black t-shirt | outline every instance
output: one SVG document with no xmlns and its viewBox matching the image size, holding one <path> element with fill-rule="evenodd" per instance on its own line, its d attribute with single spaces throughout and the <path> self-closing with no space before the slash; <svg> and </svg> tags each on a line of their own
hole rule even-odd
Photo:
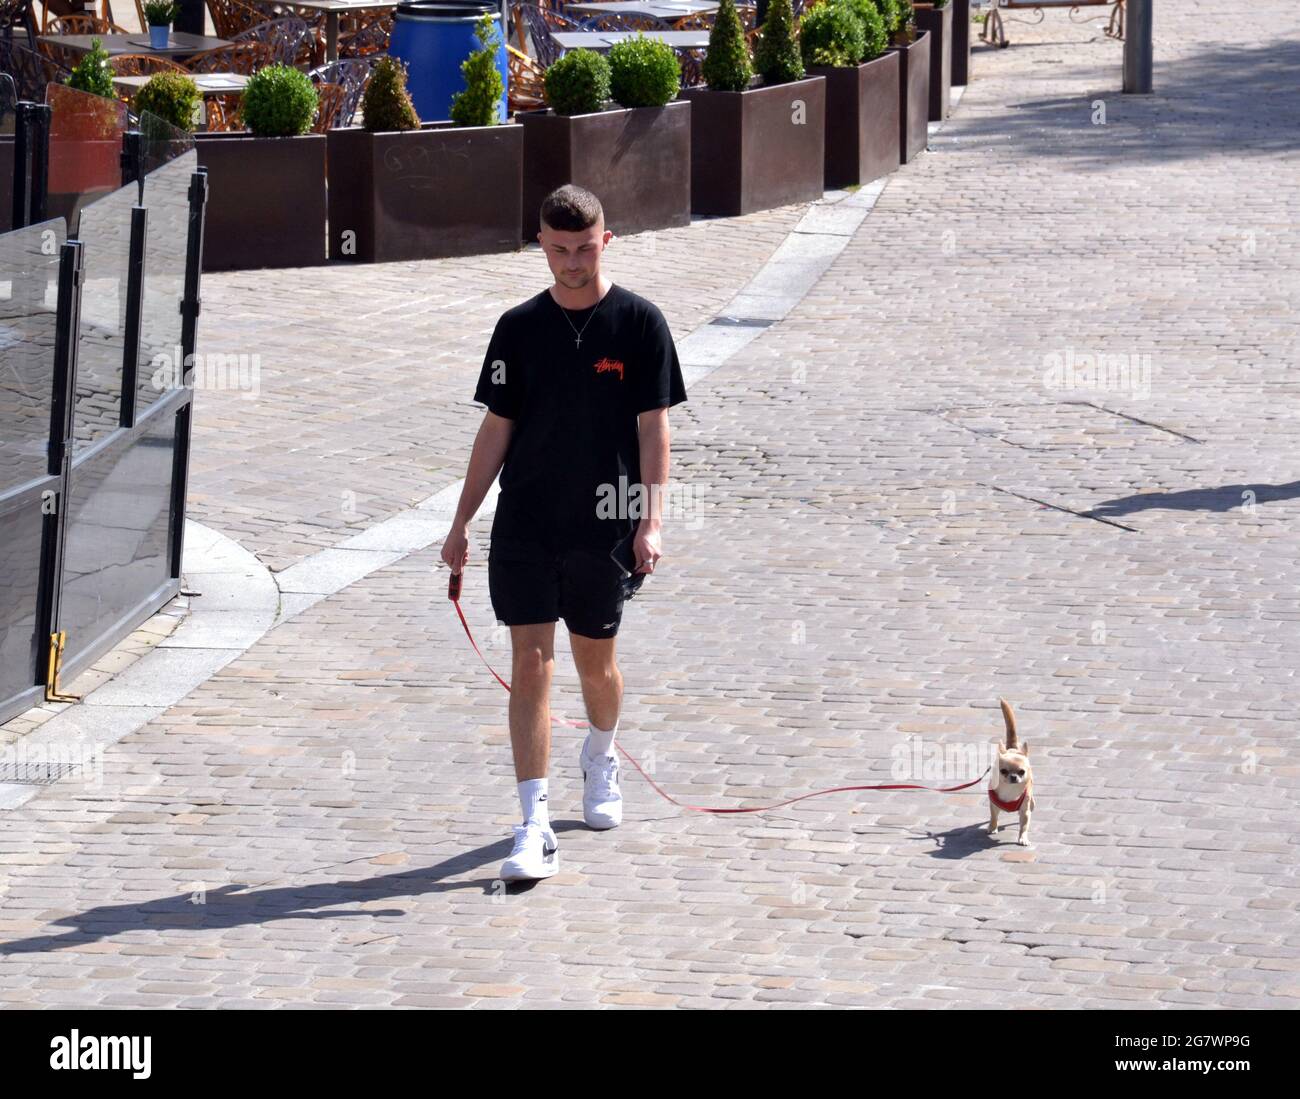
<svg viewBox="0 0 1300 1099">
<path fill-rule="evenodd" d="M 487 349 L 474 400 L 515 423 L 500 477 L 501 489 L 491 534 L 536 539 L 560 549 L 576 546 L 607 552 L 633 532 L 649 504 L 648 490 L 642 490 L 639 514 L 633 486 L 640 483 L 638 413 L 686 401 L 686 392 L 675 346 L 664 316 L 654 304 L 615 283 L 596 307 L 564 311 L 547 289 L 502 314 Z"/>
</svg>

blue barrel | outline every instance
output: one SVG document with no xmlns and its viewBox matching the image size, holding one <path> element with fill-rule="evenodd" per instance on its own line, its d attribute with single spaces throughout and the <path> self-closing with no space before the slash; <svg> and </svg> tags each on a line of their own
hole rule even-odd
<svg viewBox="0 0 1300 1099">
<path fill-rule="evenodd" d="M 497 67 L 504 87 L 508 87 L 508 67 L 505 40 L 506 29 L 502 25 L 499 5 L 481 0 L 411 0 L 397 5 L 389 49 L 390 55 L 405 62 L 408 69 L 407 84 L 415 109 L 423 122 L 449 120 L 452 97 L 466 88 L 459 66 L 481 46 L 474 33 L 477 23 L 485 13 L 493 17 L 501 43 L 497 52 Z M 499 120 L 507 119 L 507 99 L 504 92 L 500 102 Z"/>
</svg>

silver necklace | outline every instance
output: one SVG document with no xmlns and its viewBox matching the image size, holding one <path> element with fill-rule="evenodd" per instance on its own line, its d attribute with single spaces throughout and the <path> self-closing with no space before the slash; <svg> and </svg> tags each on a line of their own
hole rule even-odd
<svg viewBox="0 0 1300 1099">
<path fill-rule="evenodd" d="M 600 298 L 593 309 L 591 314 L 584 323 L 581 330 L 575 327 L 572 321 L 568 316 L 567 312 L 552 295 L 552 300 L 554 301 L 572 330 L 575 332 L 575 347 L 580 349 L 581 339 L 586 327 L 589 325 L 600 305 L 603 301 L 604 297 Z M 613 288 L 613 284 L 611 284 L 610 290 L 606 292 L 606 297 Z"/>
</svg>

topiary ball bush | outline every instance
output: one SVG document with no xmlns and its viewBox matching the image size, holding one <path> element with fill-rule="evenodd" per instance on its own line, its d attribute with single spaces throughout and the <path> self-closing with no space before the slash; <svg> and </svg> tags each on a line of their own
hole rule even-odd
<svg viewBox="0 0 1300 1099">
<path fill-rule="evenodd" d="M 823 65 L 841 67 L 857 64 L 865 49 L 865 39 L 862 24 L 854 12 L 843 4 L 831 1 L 806 10 L 800 20 L 800 41 L 805 65 Z"/>
<path fill-rule="evenodd" d="M 242 116 L 248 128 L 254 135 L 264 137 L 301 135 L 310 130 L 318 101 L 317 91 L 306 73 L 282 64 L 273 64 L 257 72 L 250 78 L 242 99 Z"/>
<path fill-rule="evenodd" d="M 889 44 L 889 36 L 886 25 L 875 0 L 831 0 L 849 8 L 861 22 L 864 34 L 864 50 L 862 55 L 858 58 L 859 62 L 871 61 L 882 56 Z"/>
<path fill-rule="evenodd" d="M 611 74 L 609 62 L 603 55 L 587 49 L 577 49 L 565 53 L 546 70 L 544 78 L 547 103 L 556 114 L 571 115 L 594 113 L 602 110 L 611 93 Z"/>
<path fill-rule="evenodd" d="M 195 127 L 195 118 L 203 100 L 199 88 L 191 77 L 180 73 L 163 72 L 152 76 L 133 100 L 132 109 L 138 114 L 148 113 L 183 131 L 192 132 Z"/>
<path fill-rule="evenodd" d="M 639 34 L 634 38 L 617 43 L 609 49 L 609 63 L 611 78 L 611 96 L 622 106 L 628 108 L 664 106 L 676 97 L 681 85 L 681 70 L 675 52 L 667 43 L 645 38 Z"/>
</svg>

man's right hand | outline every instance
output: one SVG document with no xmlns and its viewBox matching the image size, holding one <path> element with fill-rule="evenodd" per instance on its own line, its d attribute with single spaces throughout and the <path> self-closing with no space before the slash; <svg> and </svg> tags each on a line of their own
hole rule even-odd
<svg viewBox="0 0 1300 1099">
<path fill-rule="evenodd" d="M 469 558 L 468 547 L 468 526 L 455 526 L 444 541 L 441 552 L 441 558 L 450 568 L 453 574 L 458 574 L 463 571 Z"/>
</svg>

